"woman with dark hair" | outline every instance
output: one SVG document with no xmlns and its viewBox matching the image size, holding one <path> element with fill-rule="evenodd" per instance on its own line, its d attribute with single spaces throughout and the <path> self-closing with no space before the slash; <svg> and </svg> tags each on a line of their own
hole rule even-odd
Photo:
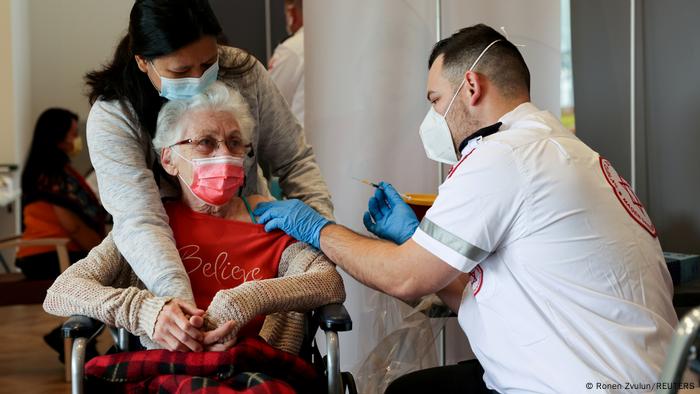
<svg viewBox="0 0 700 394">
<path fill-rule="evenodd" d="M 206 89 L 214 80 L 219 80 L 241 92 L 253 116 L 256 125 L 251 134 L 251 154 L 246 156 L 244 164 L 246 180 L 241 193 L 245 195 L 262 192 L 267 186 L 258 183 L 258 164 L 267 176 L 278 176 L 283 190 L 288 197 L 302 199 L 325 216 L 332 218 L 330 197 L 310 147 L 305 140 L 303 131 L 260 63 L 240 49 L 218 45 L 217 40 L 222 30 L 207 0 L 137 0 L 131 11 L 128 32 L 118 45 L 113 58 L 103 69 L 89 73 L 86 78 L 92 107 L 87 124 L 87 134 L 91 157 L 97 176 L 102 202 L 114 219 L 113 238 L 119 250 L 148 289 L 158 296 L 172 296 L 194 306 L 194 300 L 189 280 L 177 250 L 161 198 L 178 196 L 179 183 L 161 169 L 152 145 L 158 111 L 166 101 L 190 98 Z M 182 331 L 176 335 L 184 340 L 201 337 L 199 329 L 191 326 L 185 312 L 179 309 L 172 316 Z"/>
<path fill-rule="evenodd" d="M 106 213 L 101 206 L 81 175 L 70 164 L 69 156 L 81 152 L 82 143 L 77 131 L 77 115 L 65 109 L 53 108 L 43 112 L 37 121 L 29 154 L 22 172 L 23 240 L 49 238 L 69 238 L 70 242 L 67 246 L 71 263 L 81 259 L 104 238 Z M 28 246 L 19 248 L 16 264 L 29 280 L 55 279 L 60 273 L 59 263 L 54 246 Z"/>
</svg>

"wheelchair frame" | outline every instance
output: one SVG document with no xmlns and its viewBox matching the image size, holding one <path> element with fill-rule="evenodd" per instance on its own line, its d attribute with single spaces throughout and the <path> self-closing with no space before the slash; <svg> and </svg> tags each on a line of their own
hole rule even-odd
<svg viewBox="0 0 700 394">
<path fill-rule="evenodd" d="M 329 394 L 342 394 L 346 392 L 353 394 L 357 393 L 353 376 L 348 372 L 340 372 L 340 353 L 338 332 L 348 331 L 352 330 L 352 321 L 345 307 L 341 304 L 329 304 L 313 310 L 310 314 L 311 326 L 319 328 L 325 332 L 327 347 L 327 356 L 324 357 L 326 366 L 327 389 Z M 103 323 L 82 315 L 73 315 L 63 325 L 64 344 L 67 364 L 70 357 L 70 375 L 67 370 L 66 378 L 71 380 L 71 394 L 83 394 L 85 355 L 87 344 L 92 341 L 101 333 L 105 326 Z M 119 329 L 115 339 L 117 348 L 121 351 L 128 351 L 130 334 L 125 329 Z M 309 334 L 313 336 L 317 330 L 313 329 L 306 333 L 305 344 L 312 346 L 313 338 L 308 338 Z"/>
</svg>

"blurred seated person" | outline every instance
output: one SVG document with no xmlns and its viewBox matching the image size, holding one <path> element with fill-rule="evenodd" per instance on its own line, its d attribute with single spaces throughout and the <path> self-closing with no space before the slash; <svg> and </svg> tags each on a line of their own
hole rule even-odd
<svg viewBox="0 0 700 394">
<path fill-rule="evenodd" d="M 257 224 L 252 212 L 257 203 L 268 199 L 258 195 L 240 196 L 245 179 L 244 162 L 255 165 L 249 139 L 255 123 L 241 94 L 220 82 L 215 82 L 205 92 L 190 99 L 167 102 L 159 113 L 154 144 L 163 168 L 181 188 L 180 198 L 164 203 L 177 247 L 192 285 L 196 306 L 171 297 L 158 297 L 145 288 L 114 244 L 111 234 L 83 260 L 73 265 L 60 276 L 48 291 L 43 308 L 48 312 L 62 317 L 80 313 L 126 330 L 141 337 L 141 343 L 149 349 L 160 348 L 179 351 L 228 351 L 238 340 L 258 336 L 277 349 L 295 354 L 299 352 L 303 333 L 303 312 L 330 303 L 343 302 L 345 295 L 342 280 L 334 266 L 321 252 L 305 243 L 298 242 L 281 231 L 266 233 L 263 225 Z"/>
<path fill-rule="evenodd" d="M 79 154 L 82 149 L 82 142 L 78 132 L 77 124 L 78 116 L 66 109 L 52 108 L 43 112 L 37 120 L 30 150 L 22 172 L 21 180 L 23 215 L 23 230 L 22 239 L 27 240 L 50 238 L 66 238 L 71 239 L 67 246 L 71 263 L 85 257 L 88 251 L 101 242 L 104 237 L 106 212 L 102 207 L 82 176 L 72 167 L 70 157 Z M 28 246 L 18 249 L 16 264 L 29 280 L 55 279 L 61 272 L 55 246 Z"/>
</svg>

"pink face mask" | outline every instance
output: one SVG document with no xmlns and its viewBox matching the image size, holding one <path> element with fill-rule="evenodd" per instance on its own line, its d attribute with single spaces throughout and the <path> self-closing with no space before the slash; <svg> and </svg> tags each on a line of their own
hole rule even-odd
<svg viewBox="0 0 700 394">
<path fill-rule="evenodd" d="M 173 149 L 180 157 L 192 164 L 192 181 L 189 185 L 181 178 L 195 196 L 204 202 L 211 205 L 220 206 L 228 202 L 243 184 L 244 180 L 244 159 L 239 157 L 225 156 L 206 158 L 200 158 L 189 160 Z"/>
</svg>

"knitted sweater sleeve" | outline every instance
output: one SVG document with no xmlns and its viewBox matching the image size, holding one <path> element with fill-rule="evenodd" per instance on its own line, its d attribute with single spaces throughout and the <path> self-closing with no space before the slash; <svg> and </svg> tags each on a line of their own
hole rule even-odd
<svg viewBox="0 0 700 394">
<path fill-rule="evenodd" d="M 151 168 L 155 157 L 150 139 L 136 121 L 130 108 L 116 101 L 98 101 L 92 107 L 87 120 L 87 140 L 90 151 L 90 157 L 96 173 L 101 197 L 105 208 L 114 218 L 113 239 L 123 256 L 150 291 L 159 296 L 172 296 L 195 304 L 188 276 L 178 253 L 166 213 L 161 202 L 161 196 Z"/>
<path fill-rule="evenodd" d="M 48 290 L 43 305 L 46 312 L 59 316 L 84 315 L 101 321 L 109 325 L 123 328 L 135 335 L 152 337 L 157 317 L 163 307 L 171 298 L 167 297 L 157 297 L 144 288 L 118 251 L 110 232 L 101 244 L 92 249 L 88 256 L 72 265 L 60 275 Z"/>
<path fill-rule="evenodd" d="M 216 294 L 207 311 L 207 319 L 212 326 L 218 326 L 229 320 L 235 320 L 240 328 L 256 316 L 291 311 L 305 311 L 325 304 L 343 302 L 346 297 L 342 279 L 331 262 L 319 251 L 304 243 L 298 242 L 286 248 L 282 255 L 277 278 L 246 282 L 234 288 L 221 290 Z"/>
</svg>

